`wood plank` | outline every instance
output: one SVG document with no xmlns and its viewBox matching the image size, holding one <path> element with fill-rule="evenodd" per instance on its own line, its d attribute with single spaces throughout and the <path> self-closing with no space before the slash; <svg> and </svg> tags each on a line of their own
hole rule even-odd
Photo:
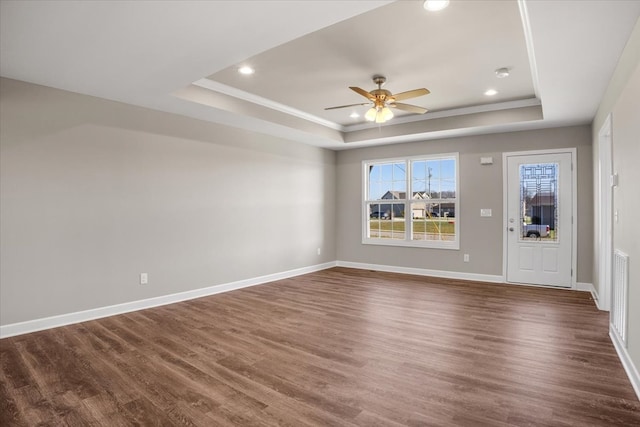
<svg viewBox="0 0 640 427">
<path fill-rule="evenodd" d="M 640 405 L 608 336 L 608 314 L 597 310 L 588 293 L 436 278 L 340 268 L 328 270 L 204 298 L 0 340 L 0 424 L 4 426 L 57 425 L 164 425 L 223 426 L 414 425 L 507 426 L 640 425 Z"/>
</svg>

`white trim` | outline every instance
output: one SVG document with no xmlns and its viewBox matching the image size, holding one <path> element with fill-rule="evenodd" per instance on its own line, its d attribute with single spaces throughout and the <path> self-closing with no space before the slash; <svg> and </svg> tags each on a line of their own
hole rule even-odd
<svg viewBox="0 0 640 427">
<path fill-rule="evenodd" d="M 322 125 L 338 131 L 345 132 L 345 127 L 336 123 L 305 112 L 283 104 L 253 94 L 206 78 L 202 78 L 192 83 L 193 85 L 230 96 L 277 111 Z"/>
<path fill-rule="evenodd" d="M 322 125 L 341 132 L 351 132 L 378 127 L 378 124 L 368 122 L 349 125 L 342 125 L 289 106 L 221 83 L 207 78 L 203 78 L 191 83 L 195 86 L 223 94 L 274 110 Z M 423 115 L 413 115 L 395 118 L 390 124 L 400 124 L 447 117 L 528 107 L 541 105 L 541 100 L 536 97 L 503 102 L 430 112 Z M 536 82 L 534 78 L 534 89 L 536 89 Z"/>
<path fill-rule="evenodd" d="M 537 106 L 541 105 L 539 98 L 526 98 L 517 100 L 478 105 L 466 107 L 444 110 L 440 110 L 423 114 L 403 116 L 395 118 L 387 124 L 392 125 L 408 123 L 466 115 L 521 108 Z M 343 126 L 346 133 L 374 128 L 381 126 L 371 122 L 366 122 Z"/>
<path fill-rule="evenodd" d="M 601 310 L 598 293 L 592 283 L 580 282 L 576 282 L 576 286 L 575 290 L 580 291 L 586 292 L 590 292 L 595 303 L 597 308 Z"/>
<path fill-rule="evenodd" d="M 508 214 L 507 198 L 508 190 L 508 176 L 507 153 L 503 153 L 502 158 L 502 166 L 503 196 L 503 241 L 503 249 L 502 272 L 503 278 L 506 283 L 507 275 L 507 247 L 508 241 L 507 230 L 508 226 L 507 222 Z"/>
<path fill-rule="evenodd" d="M 167 295 L 82 311 L 0 326 L 0 339 L 77 323 L 130 312 L 174 303 L 216 294 L 284 279 L 335 267 L 336 261 L 296 269 L 218 285 Z"/>
<path fill-rule="evenodd" d="M 610 325 L 609 335 L 616 351 L 628 377 L 639 400 L 640 398 L 640 375 L 630 356 L 620 339 L 614 328 Z"/>
<path fill-rule="evenodd" d="M 612 281 L 613 275 L 612 260 L 613 256 L 612 231 L 612 205 L 613 193 L 610 180 L 612 173 L 612 159 L 611 114 L 608 114 L 598 134 L 598 159 L 596 179 L 597 193 L 593 196 L 597 197 L 597 221 L 595 221 L 597 243 L 594 247 L 597 251 L 596 265 L 598 273 L 598 286 L 602 296 L 601 309 L 607 311 L 611 310 Z"/>
<path fill-rule="evenodd" d="M 528 57 L 530 65 L 530 69 L 534 91 L 536 98 L 541 99 L 541 96 L 539 88 L 539 78 L 537 68 L 536 55 L 535 55 L 532 31 L 527 8 L 525 1 L 527 0 L 518 0 L 518 5 L 521 17 L 527 49 Z"/>
<path fill-rule="evenodd" d="M 336 266 L 341 267 L 368 270 L 372 270 L 397 273 L 455 279 L 497 283 L 503 283 L 503 277 L 498 275 L 492 275 L 473 273 L 469 273 L 450 271 L 436 270 L 417 268 L 395 266 L 374 264 L 343 261 L 337 261 Z"/>
<path fill-rule="evenodd" d="M 366 245 L 395 246 L 405 247 L 460 250 L 461 223 L 460 186 L 460 163 L 458 151 L 449 153 L 443 153 L 392 158 L 362 160 L 361 191 L 361 201 L 362 205 L 361 216 L 361 244 Z M 455 188 L 456 198 L 448 200 L 455 202 L 455 240 L 449 241 L 413 240 L 410 232 L 412 217 L 411 203 L 416 201 L 408 197 L 413 191 L 411 161 L 450 160 L 455 160 Z M 369 166 L 373 164 L 386 163 L 401 163 L 405 163 L 406 197 L 403 201 L 390 199 L 371 199 L 368 194 L 369 174 Z M 401 240 L 373 238 L 368 237 L 370 216 L 368 204 L 391 204 L 393 203 L 403 204 L 405 208 L 405 238 Z"/>
<path fill-rule="evenodd" d="M 508 214 L 507 186 L 508 180 L 508 171 L 507 158 L 511 156 L 517 156 L 540 155 L 551 154 L 570 153 L 572 166 L 571 176 L 572 182 L 572 243 L 571 266 L 573 273 L 571 277 L 571 288 L 561 287 L 565 289 L 577 289 L 577 204 L 577 152 L 576 148 L 562 148 L 560 149 L 534 150 L 511 152 L 504 152 L 502 156 L 503 164 L 503 241 L 503 274 L 505 283 L 514 283 L 507 281 L 507 232 L 508 226 L 507 222 Z"/>
<path fill-rule="evenodd" d="M 383 239 L 375 240 L 375 238 L 366 238 L 363 236 L 361 243 L 364 245 L 374 245 L 390 247 L 406 247 L 424 249 L 460 250 L 459 245 L 454 241 L 449 241 L 437 240 L 433 241 L 425 240 L 401 240 Z"/>
<path fill-rule="evenodd" d="M 388 272 L 445 278 L 505 284 L 510 285 L 558 289 L 566 289 L 578 291 L 590 292 L 597 306 L 598 303 L 598 295 L 592 283 L 578 282 L 574 289 L 561 287 L 519 283 L 507 283 L 501 275 L 491 275 L 475 273 L 467 273 L 451 271 L 436 270 L 375 264 L 341 261 L 337 261 L 336 266 L 340 267 Z"/>
</svg>

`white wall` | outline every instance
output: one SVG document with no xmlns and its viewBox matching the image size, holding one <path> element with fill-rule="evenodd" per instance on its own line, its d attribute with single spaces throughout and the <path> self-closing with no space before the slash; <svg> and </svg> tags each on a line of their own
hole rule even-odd
<svg viewBox="0 0 640 427">
<path fill-rule="evenodd" d="M 394 266 L 401 267 L 498 276 L 502 276 L 503 246 L 503 185 L 502 152 L 573 147 L 577 148 L 578 200 L 577 225 L 578 229 L 577 282 L 591 283 L 592 269 L 592 147 L 590 126 L 571 127 L 465 137 L 365 148 L 339 152 L 337 159 L 337 254 L 340 261 Z M 460 223 L 460 250 L 453 250 L 362 245 L 361 241 L 362 161 L 375 159 L 451 152 L 460 152 L 460 215 L 456 215 Z M 480 156 L 492 156 L 495 164 L 488 166 L 480 165 Z M 492 218 L 480 217 L 480 208 L 492 208 Z M 470 254 L 470 263 L 463 262 L 464 253 Z"/>
<path fill-rule="evenodd" d="M 335 260 L 335 152 L 196 120 L 2 78 L 0 82 L 0 182 L 1 188 L 0 221 L 0 326 L 8 324 L 160 296 L 285 271 Z M 140 272 L 149 273 L 150 285 L 142 286 L 138 284 Z"/>
<path fill-rule="evenodd" d="M 636 370 L 640 367 L 640 230 L 638 224 L 638 215 L 640 211 L 640 168 L 638 164 L 640 157 L 640 19 L 636 25 L 621 57 L 608 88 L 599 107 L 593 126 L 594 154 L 594 168 L 598 163 L 598 132 L 608 115 L 611 114 L 612 126 L 613 172 L 619 174 L 619 185 L 613 189 L 613 209 L 618 212 L 618 221 L 613 223 L 613 247 L 622 251 L 629 255 L 629 305 L 627 349 L 629 357 Z M 597 193 L 594 209 L 597 214 L 600 201 Z M 594 278 L 598 277 L 598 262 L 594 262 Z M 636 389 L 640 396 L 640 382 L 636 382 Z M 596 261 L 601 254 L 597 253 Z"/>
<path fill-rule="evenodd" d="M 619 181 L 613 192 L 613 210 L 618 213 L 618 220 L 613 223 L 613 247 L 620 250 L 629 255 L 629 306 L 628 319 L 629 329 L 628 348 L 636 366 L 640 366 L 640 269 L 638 265 L 640 258 L 640 228 L 638 222 L 640 215 L 640 170 L 638 162 L 640 161 L 640 65 L 638 65 L 616 105 L 612 114 L 613 132 L 613 171 L 619 175 Z"/>
</svg>

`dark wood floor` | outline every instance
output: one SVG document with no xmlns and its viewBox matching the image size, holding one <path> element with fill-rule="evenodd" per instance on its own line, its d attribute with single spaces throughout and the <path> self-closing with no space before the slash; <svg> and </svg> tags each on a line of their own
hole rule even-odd
<svg viewBox="0 0 640 427">
<path fill-rule="evenodd" d="M 390 426 L 407 425 L 466 426 L 543 425 L 553 426 L 640 425 L 640 404 L 608 338 L 607 314 L 597 310 L 588 293 L 458 281 L 338 268 L 205 298 L 1 340 L 0 401 L 0 425 L 201 425 L 335 425 Z"/>
</svg>

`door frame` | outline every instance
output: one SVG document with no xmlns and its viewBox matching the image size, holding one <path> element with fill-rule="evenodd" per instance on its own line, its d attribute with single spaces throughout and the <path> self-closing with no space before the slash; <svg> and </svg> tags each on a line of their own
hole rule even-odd
<svg viewBox="0 0 640 427">
<path fill-rule="evenodd" d="M 595 222 L 597 227 L 595 247 L 596 251 L 596 264 L 598 275 L 598 294 L 597 305 L 600 310 L 610 311 L 613 278 L 612 269 L 613 247 L 612 237 L 613 225 L 612 216 L 613 204 L 612 177 L 613 173 L 611 116 L 609 113 L 598 133 L 598 138 L 597 191 L 598 218 Z"/>
<path fill-rule="evenodd" d="M 572 169 L 571 173 L 572 181 L 572 217 L 571 268 L 572 272 L 571 279 L 571 287 L 561 289 L 577 289 L 577 165 L 576 148 L 566 148 L 562 149 L 532 150 L 525 151 L 503 152 L 502 156 L 503 176 L 503 216 L 502 220 L 503 224 L 503 269 L 502 273 L 504 282 L 517 285 L 548 287 L 557 288 L 556 286 L 531 284 L 512 282 L 507 282 L 507 258 L 508 249 L 507 245 L 508 231 L 508 189 L 507 185 L 508 181 L 508 166 L 507 162 L 509 157 L 529 155 L 537 155 L 567 153 L 571 154 L 571 159 Z"/>
</svg>

